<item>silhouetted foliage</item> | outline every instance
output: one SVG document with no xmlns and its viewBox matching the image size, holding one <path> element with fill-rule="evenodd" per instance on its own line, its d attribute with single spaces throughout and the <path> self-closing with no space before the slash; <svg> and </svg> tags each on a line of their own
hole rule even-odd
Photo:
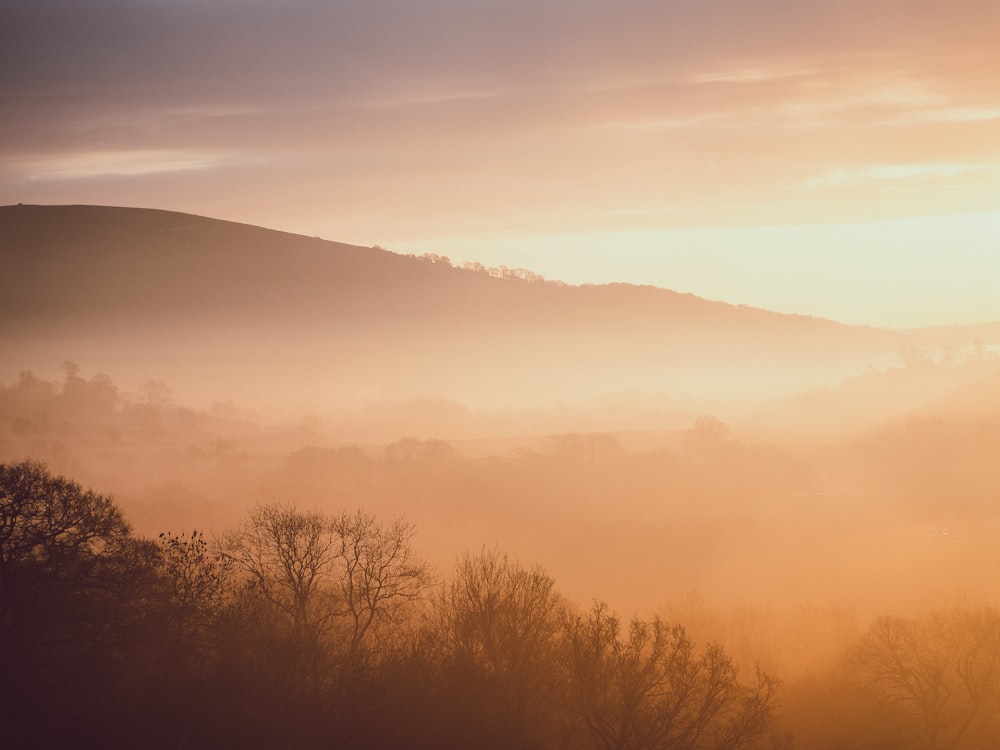
<svg viewBox="0 0 1000 750">
<path fill-rule="evenodd" d="M 582 613 L 566 603 L 542 568 L 521 565 L 494 548 L 463 555 L 440 587 L 414 548 L 414 526 L 361 510 L 326 514 L 279 503 L 261 504 L 214 544 L 198 532 L 163 534 L 155 541 L 137 537 L 112 499 L 51 473 L 39 462 L 0 465 L 0 713 L 6 746 L 326 748 L 516 748 L 576 750 L 793 748 L 797 731 L 811 750 L 923 748 L 937 750 L 993 747 L 1000 736 L 1000 618 L 992 606 L 955 606 L 908 618 L 879 617 L 861 637 L 841 623 L 821 671 L 797 678 L 788 694 L 786 718 L 779 717 L 777 680 L 747 668 L 747 655 L 781 637 L 764 631 L 768 613 L 744 608 L 715 623 L 703 603 L 673 608 L 671 616 L 691 618 L 701 639 L 715 627 L 753 633 L 758 645 L 732 652 L 715 643 L 699 646 L 686 628 L 654 617 L 623 621 L 604 603 Z M 628 459 L 616 443 L 574 438 L 553 443 L 573 466 Z M 790 622 L 784 637 L 806 639 L 807 620 L 811 611 Z M 368 467 L 369 459 L 351 451 L 344 457 Z M 838 673 L 836 652 L 850 668 Z"/>
<path fill-rule="evenodd" d="M 996 723 L 995 707 L 1000 695 L 1000 614 L 992 607 L 960 606 L 934 611 L 920 618 L 881 617 L 872 624 L 852 655 L 852 663 L 858 676 L 877 690 L 885 702 L 902 710 L 919 732 L 920 746 L 931 750 L 944 750 L 963 746 L 963 739 L 981 729 L 983 721 Z"/>
<path fill-rule="evenodd" d="M 221 546 L 225 556 L 247 575 L 253 590 L 287 617 L 293 631 L 317 636 L 334 614 L 332 608 L 323 606 L 334 576 L 336 540 L 329 520 L 317 512 L 304 512 L 275 502 L 269 505 L 259 505 L 251 511 L 247 519 L 223 538 Z"/>
<path fill-rule="evenodd" d="M 624 634 L 619 619 L 600 603 L 587 615 L 568 615 L 565 626 L 569 653 L 571 681 L 570 706 L 579 715 L 596 749 L 603 750 L 639 750 L 643 748 L 663 748 L 721 750 L 749 747 L 768 732 L 774 720 L 777 685 L 773 679 L 759 674 L 757 684 L 749 687 L 739 683 L 736 668 L 718 645 L 709 645 L 699 654 L 681 626 L 669 626 L 657 618 L 650 621 L 633 619 Z"/>
<path fill-rule="evenodd" d="M 166 617 L 171 627 L 180 637 L 191 640 L 195 646 L 204 639 L 232 595 L 232 562 L 222 554 L 212 549 L 202 533 L 194 531 L 187 535 L 176 535 L 168 532 L 159 535 L 160 569 L 166 590 Z"/>
<path fill-rule="evenodd" d="M 353 664 L 370 657 L 384 635 L 379 627 L 399 625 L 407 616 L 406 606 L 421 596 L 431 584 L 431 578 L 427 564 L 415 556 L 411 542 L 415 532 L 412 525 L 400 519 L 386 523 L 360 510 L 353 513 L 344 512 L 331 519 L 330 525 L 336 539 L 333 552 L 338 570 L 338 612 L 347 622 L 349 637 L 347 660 Z"/>
<path fill-rule="evenodd" d="M 114 675 L 125 657 L 143 646 L 145 631 L 144 613 L 150 597 L 155 597 L 156 546 L 133 537 L 124 516 L 109 497 L 82 488 L 74 482 L 49 474 L 44 466 L 34 461 L 0 466 L 0 659 L 5 671 L 0 702 L 7 722 L 19 730 L 31 729 L 42 747 L 78 719 L 83 725 L 79 736 L 108 739 L 113 716 L 100 714 L 115 691 Z M 49 716 L 50 722 L 35 726 L 31 717 Z M 24 742 L 32 739 L 16 731 L 14 735 Z"/>
<path fill-rule="evenodd" d="M 96 600 L 106 598 L 109 605 L 113 600 L 115 576 L 133 562 L 136 552 L 128 523 L 110 498 L 82 488 L 74 482 L 50 475 L 42 464 L 34 462 L 0 466 L 0 618 L 4 631 L 4 645 L 15 649 L 27 639 L 38 641 L 59 640 L 63 628 L 72 628 L 74 638 L 82 637 L 81 629 L 91 621 L 89 615 L 99 609 Z M 100 637 L 104 627 L 95 627 L 94 637 Z"/>
<path fill-rule="evenodd" d="M 558 691 L 559 668 L 557 654 L 561 602 L 552 580 L 540 567 L 524 568 L 496 550 L 484 550 L 476 555 L 466 554 L 458 562 L 453 578 L 446 585 L 437 605 L 444 656 L 451 674 L 464 686 L 459 697 L 466 709 L 466 716 L 476 716 L 480 731 L 489 726 L 493 746 L 520 747 L 540 747 L 550 729 Z M 474 737 L 475 742 L 486 742 L 485 738 Z"/>
</svg>

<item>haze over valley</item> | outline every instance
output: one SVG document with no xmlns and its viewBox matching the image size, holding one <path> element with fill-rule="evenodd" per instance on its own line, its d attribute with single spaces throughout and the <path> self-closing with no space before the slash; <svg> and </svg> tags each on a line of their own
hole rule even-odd
<svg viewBox="0 0 1000 750">
<path fill-rule="evenodd" d="M 1000 746 L 1000 212 L 999 4 L 967 0 L 949 3 L 629 2 L 255 2 L 0 0 L 0 604 L 0 747 L 377 749 L 381 750 L 978 750 Z"/>
<path fill-rule="evenodd" d="M 2 226 L 11 274 L 2 305 L 7 336 L 18 345 L 1 362 L 9 378 L 21 367 L 49 368 L 68 356 L 83 366 L 118 370 L 123 377 L 165 379 L 191 403 L 207 404 L 226 395 L 274 414 L 296 408 L 328 409 L 371 399 L 446 398 L 468 408 L 508 410 L 638 392 L 658 402 L 743 403 L 838 384 L 842 378 L 901 364 L 900 356 L 967 357 L 974 346 L 986 346 L 994 333 L 957 330 L 936 342 L 918 332 L 890 331 L 738 306 L 663 289 L 622 284 L 572 286 L 540 278 L 527 269 L 490 268 L 469 264 L 459 269 L 440 256 L 414 257 L 167 212 L 88 207 L 5 207 Z"/>
<path fill-rule="evenodd" d="M 5 289 L 5 459 L 30 455 L 117 496 L 145 534 L 190 526 L 217 531 L 256 503 L 276 497 L 323 509 L 356 505 L 416 521 L 433 560 L 443 568 L 464 549 L 494 545 L 547 566 L 578 601 L 597 596 L 629 611 L 655 608 L 679 593 L 696 590 L 717 602 L 815 601 L 842 607 L 915 606 L 952 588 L 954 578 L 989 551 L 980 522 L 990 519 L 997 399 L 996 326 L 924 331 L 877 329 L 729 305 L 667 290 L 627 285 L 572 286 L 507 269 L 457 268 L 443 258 L 406 256 L 176 213 L 121 208 L 13 206 L 0 211 L 0 227 L 13 283 Z M 871 572 L 891 547 L 898 561 L 874 579 Z M 959 589 L 977 593 L 983 584 L 967 580 Z"/>
<path fill-rule="evenodd" d="M 994 350 L 1000 325 L 898 331 L 769 312 L 662 289 L 619 284 L 574 287 L 515 268 L 456 267 L 446 258 L 408 256 L 178 213 L 109 207 L 20 205 L 0 208 L 0 241 L 5 249 L 3 383 L 0 392 L 0 459 L 11 465 L 25 457 L 114 497 L 142 536 L 197 529 L 215 541 L 261 509 L 291 507 L 332 515 L 349 508 L 414 524 L 413 544 L 437 576 L 477 550 L 541 564 L 570 602 L 603 601 L 616 611 L 671 618 L 695 638 L 723 642 L 745 675 L 759 667 L 790 684 L 835 667 L 873 620 L 888 612 L 910 617 L 946 602 L 993 600 L 999 593 L 992 577 L 975 573 L 993 565 L 1000 440 L 1000 359 Z M 767 727 L 796 726 L 816 711 L 807 704 Z"/>
</svg>

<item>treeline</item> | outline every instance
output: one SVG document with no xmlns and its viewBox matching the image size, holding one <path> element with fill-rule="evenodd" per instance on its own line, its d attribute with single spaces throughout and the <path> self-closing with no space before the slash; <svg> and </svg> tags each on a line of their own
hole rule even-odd
<svg viewBox="0 0 1000 750">
<path fill-rule="evenodd" d="M 877 617 L 827 666 L 782 684 L 766 674 L 739 668 L 721 644 L 696 643 L 683 626 L 657 617 L 624 620 L 603 603 L 581 608 L 563 598 L 544 569 L 522 565 L 494 548 L 465 554 L 442 580 L 416 552 L 413 525 L 359 511 L 326 514 L 279 503 L 259 504 L 228 531 L 210 540 L 197 532 L 148 539 L 135 534 L 114 501 L 29 461 L 0 466 L 0 721 L 4 747 L 516 748 L 653 749 L 792 748 L 886 750 L 996 747 L 1000 739 L 1000 614 L 993 606 L 964 603 L 906 617 Z"/>
<path fill-rule="evenodd" d="M 495 549 L 464 555 L 447 581 L 439 582 L 412 548 L 413 528 L 404 521 L 384 521 L 361 511 L 328 515 L 279 504 L 259 505 L 238 525 L 213 542 L 195 532 L 149 540 L 135 535 L 115 502 L 31 462 L 0 466 L 0 662 L 5 666 L 0 698 L 5 747 L 145 747 L 728 748 L 749 747 L 771 731 L 777 703 L 776 682 L 764 675 L 741 676 L 719 646 L 695 646 L 682 628 L 654 619 L 623 622 L 603 604 L 581 611 L 565 602 L 542 569 L 523 567 Z"/>
<path fill-rule="evenodd" d="M 515 280 L 530 283 L 546 283 L 558 286 L 566 286 L 565 282 L 557 281 L 548 282 L 542 275 L 521 267 L 511 269 L 504 265 L 496 266 L 487 266 L 478 262 L 464 262 L 461 266 L 455 267 L 449 257 L 433 253 L 425 253 L 420 255 L 408 254 L 407 257 L 415 257 L 420 260 L 432 264 L 439 264 L 451 268 L 458 268 L 502 280 Z M 379 246 L 375 246 L 376 249 L 386 249 Z"/>
<path fill-rule="evenodd" d="M 388 443 L 351 444 L 332 437 L 335 421 L 266 427 L 235 411 L 196 412 L 171 404 L 169 389 L 153 380 L 136 393 L 123 392 L 102 374 L 86 377 L 68 363 L 61 382 L 49 382 L 27 372 L 0 390 L 0 462 L 29 456 L 102 492 L 112 489 L 138 530 L 153 536 L 163 529 L 192 528 L 218 532 L 238 522 L 256 498 L 281 497 L 329 512 L 358 505 L 385 518 L 403 514 L 418 524 L 427 557 L 444 570 L 468 544 L 496 546 L 523 560 L 541 561 L 576 602 L 601 597 L 621 611 L 656 611 L 679 593 L 695 587 L 722 604 L 810 602 L 860 608 L 863 616 L 947 597 L 961 589 L 975 599 L 995 599 L 1000 593 L 992 576 L 977 574 L 993 563 L 995 545 L 990 531 L 999 520 L 994 491 L 1000 479 L 1000 412 L 984 397 L 978 410 L 912 416 L 870 432 L 825 439 L 796 434 L 731 429 L 714 417 L 690 418 L 685 429 L 644 434 L 573 433 L 485 443 L 405 438 Z"/>
<path fill-rule="evenodd" d="M 134 393 L 123 392 L 107 374 L 97 373 L 89 377 L 84 377 L 79 366 L 70 360 L 60 365 L 64 375 L 61 382 L 46 380 L 27 370 L 21 372 L 16 380 L 7 386 L 0 384 L 0 418 L 11 435 L 26 440 L 68 440 L 77 439 L 113 441 L 138 438 L 145 439 L 160 437 L 172 431 L 182 431 L 188 434 L 198 425 L 211 421 L 209 416 L 184 407 L 174 406 L 172 390 L 164 381 L 152 379 L 144 381 Z"/>
</svg>

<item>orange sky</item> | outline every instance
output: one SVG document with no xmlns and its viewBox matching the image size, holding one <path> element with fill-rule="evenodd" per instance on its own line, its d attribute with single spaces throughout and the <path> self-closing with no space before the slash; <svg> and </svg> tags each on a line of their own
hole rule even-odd
<svg viewBox="0 0 1000 750">
<path fill-rule="evenodd" d="M 1000 4 L 994 0 L 822 2 L 719 0 L 531 3 L 524 0 L 285 2 L 147 0 L 6 0 L 0 41 L 0 202 L 124 204 L 174 209 L 359 243 L 525 268 L 574 282 L 622 280 L 656 284 L 713 298 L 858 322 L 900 326 L 1000 319 L 1000 89 Z"/>
</svg>

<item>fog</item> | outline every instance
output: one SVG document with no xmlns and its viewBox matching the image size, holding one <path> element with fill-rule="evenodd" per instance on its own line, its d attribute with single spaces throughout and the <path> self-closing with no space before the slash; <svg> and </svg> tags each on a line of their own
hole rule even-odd
<svg viewBox="0 0 1000 750">
<path fill-rule="evenodd" d="M 0 356 L 0 376 L 10 380 L 25 368 L 47 373 L 66 358 L 91 371 L 112 371 L 130 389 L 151 378 L 165 379 L 185 405 L 205 409 L 221 396 L 271 416 L 418 396 L 449 399 L 471 408 L 507 410 L 589 400 L 632 390 L 659 398 L 737 401 L 773 397 L 808 384 L 833 385 L 842 377 L 897 362 L 899 348 L 910 343 L 910 335 L 708 301 L 687 293 L 622 284 L 575 286 L 546 281 L 521 268 L 456 267 L 440 256 L 415 257 L 164 211 L 76 206 L 11 206 L 0 209 L 0 226 L 12 280 L 0 301 L 0 321 L 7 346 Z"/>
<path fill-rule="evenodd" d="M 994 538 L 1000 526 L 1000 360 L 996 325 L 891 332 L 769 313 L 636 286 L 570 287 L 509 269 L 457 268 L 439 257 L 415 258 L 286 235 L 281 279 L 267 259 L 265 231 L 186 218 L 197 246 L 186 265 L 174 253 L 176 228 L 151 237 L 158 264 L 120 252 L 135 236 L 108 217 L 89 217 L 124 233 L 116 246 L 101 232 L 73 240 L 94 249 L 95 268 L 60 269 L 58 226 L 43 239 L 17 224 L 26 248 L 57 248 L 40 261 L 14 256 L 22 281 L 4 311 L 3 379 L 0 383 L 0 463 L 13 472 L 25 460 L 114 500 L 139 540 L 156 540 L 167 581 L 192 554 L 218 554 L 250 588 L 218 588 L 211 616 L 172 646 L 193 660 L 168 691 L 196 684 L 223 716 L 268 707 L 282 728 L 299 720 L 276 696 L 287 690 L 315 701 L 298 723 L 293 746 L 322 746 L 334 728 L 366 746 L 440 745 L 482 742 L 501 723 L 518 729 L 498 746 L 548 746 L 605 747 L 595 727 L 607 715 L 585 701 L 564 716 L 582 672 L 550 686 L 543 664 L 562 648 L 583 660 L 585 633 L 609 632 L 645 658 L 680 632 L 694 644 L 718 643 L 742 681 L 744 714 L 718 714 L 746 731 L 739 741 L 773 747 L 981 747 L 1000 738 L 993 709 L 1000 666 Z M 330 518 L 337 540 L 379 529 L 417 559 L 392 610 L 373 605 L 370 633 L 333 587 L 288 606 L 247 549 L 269 522 Z M 337 691 L 360 684 L 378 692 L 365 710 L 384 711 L 414 690 L 440 696 L 463 691 L 458 669 L 458 619 L 471 585 L 500 574 L 543 594 L 547 615 L 503 645 L 524 662 L 480 663 L 484 706 L 500 695 L 496 674 L 509 676 L 517 708 L 461 720 L 430 701 L 425 725 L 408 716 L 409 739 L 367 733 L 344 717 L 360 709 Z M 885 660 L 907 648 L 934 652 L 923 662 L 951 699 L 929 706 L 885 669 Z M 235 737 L 187 705 L 160 703 L 161 717 L 207 728 L 201 746 Z M 227 290 L 212 281 L 241 261 L 224 249 L 245 239 L 254 253 Z M 25 662 L 40 695 L 76 695 L 74 689 Z M 972 672 L 948 673 L 974 640 L 979 685 L 959 691 Z M 301 664 L 299 651 L 267 651 L 279 633 L 318 651 Z M 421 659 L 438 681 L 425 691 L 403 674 Z M 107 679 L 109 701 L 136 676 L 125 668 Z M 15 632 L 21 599 L 9 594 L 4 638 Z M 93 737 L 134 737 L 128 718 L 117 736 L 94 719 Z M 256 674 L 261 693 L 241 694 L 239 674 Z M 232 653 L 215 643 L 230 627 L 240 634 Z M 23 486 L 6 478 L 4 501 L 11 506 Z M 48 628 L 57 610 L 28 609 Z M 249 709 L 226 708 L 220 695 L 240 697 Z M 203 555 L 194 569 L 223 580 Z M 143 659 L 166 654 L 146 644 Z M 149 215 L 129 218 L 149 231 Z"/>
<path fill-rule="evenodd" d="M 794 396 L 765 412 L 759 404 L 734 415 L 705 414 L 667 403 L 641 411 L 641 395 L 517 412 L 477 411 L 439 397 L 368 403 L 346 413 L 314 413 L 286 423 L 263 418 L 249 405 L 219 402 L 205 412 L 176 403 L 168 382 L 150 380 L 134 393 L 119 389 L 112 377 L 64 363 L 62 376 L 49 380 L 26 371 L 0 391 L 3 461 L 38 458 L 54 470 L 115 496 L 143 535 L 192 528 L 219 533 L 256 503 L 276 498 L 325 511 L 360 507 L 388 517 L 404 515 L 419 528 L 419 545 L 441 570 L 464 550 L 495 546 L 546 567 L 573 600 L 603 599 L 625 612 L 654 612 L 680 594 L 695 590 L 712 603 L 787 605 L 806 603 L 853 608 L 863 615 L 921 605 L 955 595 L 995 595 L 992 578 L 975 574 L 990 558 L 1000 441 L 1000 400 L 982 391 L 1000 375 L 1000 360 L 982 353 L 979 359 L 962 364 L 901 367 L 845 381 L 839 388 Z M 830 418 L 830 412 L 870 414 L 888 389 L 896 395 L 894 418 Z M 899 393 L 925 396 L 908 407 Z M 817 416 L 810 429 L 804 411 Z"/>
</svg>

